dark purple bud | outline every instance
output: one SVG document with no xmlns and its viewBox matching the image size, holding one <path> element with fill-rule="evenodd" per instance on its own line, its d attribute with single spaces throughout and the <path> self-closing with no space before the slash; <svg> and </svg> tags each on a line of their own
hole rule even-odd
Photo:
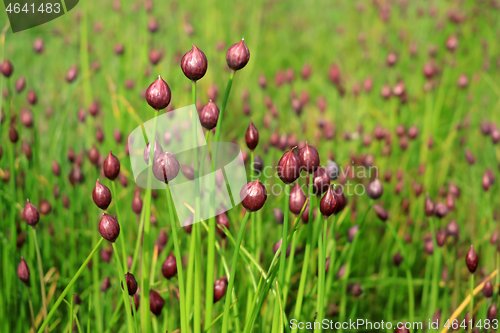
<svg viewBox="0 0 500 333">
<path fill-rule="evenodd" d="M 326 192 L 322 198 L 320 202 L 320 210 L 323 216 L 328 217 L 332 215 L 335 211 L 337 207 L 338 203 L 337 197 L 335 195 L 333 191 L 333 186 L 328 186 Z"/>
<path fill-rule="evenodd" d="M 215 303 L 222 299 L 226 293 L 228 281 L 226 276 L 221 278 L 217 279 L 214 284 L 214 298 L 213 302 Z"/>
<path fill-rule="evenodd" d="M 382 206 L 377 204 L 373 204 L 372 206 L 378 218 L 383 222 L 387 221 L 388 217 L 388 213 Z"/>
<path fill-rule="evenodd" d="M 220 111 L 212 100 L 210 100 L 202 109 L 199 114 L 199 117 L 201 125 L 208 130 L 211 130 L 216 127 Z"/>
<path fill-rule="evenodd" d="M 117 178 L 120 172 L 120 162 L 117 157 L 112 154 L 112 150 L 111 150 L 108 155 L 104 162 L 103 167 L 104 175 L 109 179 L 113 181 Z"/>
<path fill-rule="evenodd" d="M 163 274 L 165 278 L 170 279 L 173 277 L 177 274 L 177 266 L 176 259 L 172 253 L 171 252 L 165 260 L 162 266 L 162 274 Z"/>
<path fill-rule="evenodd" d="M 496 319 L 497 319 L 498 311 L 498 309 L 495 303 L 496 302 L 492 302 L 491 306 L 489 308 L 487 313 L 487 317 L 490 321 L 490 322 Z"/>
<path fill-rule="evenodd" d="M 115 242 L 115 241 L 119 235 L 120 231 L 120 227 L 118 221 L 110 215 L 105 213 L 104 213 L 102 218 L 99 224 L 99 231 L 102 237 L 107 240 L 113 243 Z"/>
<path fill-rule="evenodd" d="M 450 35 L 446 41 L 446 47 L 450 52 L 454 52 L 456 49 L 458 45 L 458 40 L 456 36 L 454 35 Z"/>
<path fill-rule="evenodd" d="M 267 191 L 264 185 L 257 179 L 256 181 L 251 181 L 244 185 L 240 192 L 240 197 L 242 200 L 242 204 L 244 208 L 251 212 L 259 211 L 264 205 L 267 198 Z"/>
<path fill-rule="evenodd" d="M 446 228 L 446 231 L 447 235 L 453 237 L 457 240 L 458 240 L 460 231 L 459 227 L 455 220 L 453 220 L 449 222 Z"/>
<path fill-rule="evenodd" d="M 105 210 L 109 207 L 112 198 L 111 195 L 109 188 L 102 184 L 97 179 L 95 187 L 93 191 L 92 196 L 94 202 L 100 209 Z"/>
<path fill-rule="evenodd" d="M 154 176 L 160 181 L 167 183 L 175 178 L 178 174 L 180 170 L 180 165 L 174 155 L 168 152 L 164 152 L 158 156 L 154 161 L 152 169 Z"/>
<path fill-rule="evenodd" d="M 28 199 L 25 205 L 23 212 L 23 217 L 26 223 L 34 228 L 39 221 L 39 214 L 38 210 Z"/>
<path fill-rule="evenodd" d="M 226 54 L 226 60 L 228 67 L 234 71 L 239 70 L 246 66 L 250 58 L 250 53 L 248 48 L 244 42 L 243 38 L 239 43 L 233 44 L 228 50 Z"/>
<path fill-rule="evenodd" d="M 471 151 L 467 149 L 465 152 L 465 156 L 467 161 L 469 164 L 470 165 L 476 164 L 475 163 L 475 158 Z"/>
<path fill-rule="evenodd" d="M 26 81 L 23 75 L 16 81 L 15 85 L 15 89 L 17 93 L 19 93 L 23 91 L 26 85 Z"/>
<path fill-rule="evenodd" d="M 398 267 L 400 266 L 404 259 L 402 255 L 400 254 L 402 253 L 397 252 L 393 257 L 393 261 L 395 266 Z"/>
<path fill-rule="evenodd" d="M 298 182 L 294 185 L 294 186 L 290 192 L 289 199 L 289 207 L 290 211 L 296 215 L 300 214 L 301 211 L 307 199 Z"/>
<path fill-rule="evenodd" d="M 446 238 L 446 232 L 443 230 L 441 230 L 436 233 L 436 241 L 438 246 L 441 247 L 445 244 Z"/>
<path fill-rule="evenodd" d="M 140 191 L 136 191 L 135 190 L 134 195 L 132 202 L 132 210 L 138 215 L 141 213 L 143 205 L 143 203 L 140 197 L 139 192 Z"/>
<path fill-rule="evenodd" d="M 435 215 L 440 219 L 444 217 L 448 214 L 448 207 L 444 204 L 442 202 L 438 202 L 435 206 Z"/>
<path fill-rule="evenodd" d="M 302 168 L 306 171 L 310 173 L 315 171 L 319 166 L 320 164 L 320 160 L 319 155 L 316 149 L 312 146 L 308 145 L 307 141 L 305 147 L 301 148 L 299 151 L 298 155 L 300 159 Z"/>
<path fill-rule="evenodd" d="M 283 224 L 284 220 L 284 214 L 282 210 L 278 208 L 273 208 L 273 213 L 275 221 L 278 224 Z"/>
<path fill-rule="evenodd" d="M 247 130 L 246 133 L 245 137 L 247 146 L 250 150 L 254 150 L 258 144 L 259 140 L 259 134 L 256 128 L 253 124 L 253 122 L 251 121 Z"/>
<path fill-rule="evenodd" d="M 159 293 L 152 289 L 151 289 L 149 293 L 150 301 L 150 311 L 157 316 L 159 316 L 160 315 L 165 304 L 165 300 L 161 297 Z"/>
<path fill-rule="evenodd" d="M 279 177 L 284 183 L 289 184 L 294 182 L 300 175 L 301 168 L 301 164 L 299 156 L 293 151 L 296 147 L 293 147 L 290 151 L 286 152 L 281 158 L 279 162 L 278 161 L 277 172 Z"/>
<path fill-rule="evenodd" d="M 18 131 L 16 129 L 12 124 L 9 124 L 9 139 L 12 143 L 16 143 L 18 141 L 19 137 Z"/>
<path fill-rule="evenodd" d="M 339 168 L 336 162 L 329 160 L 326 165 L 325 168 L 326 173 L 329 177 L 331 181 L 333 181 L 337 179 L 339 175 Z"/>
<path fill-rule="evenodd" d="M 23 257 L 21 257 L 21 260 L 18 266 L 17 271 L 18 278 L 28 287 L 29 287 L 30 283 L 29 281 L 30 277 L 30 271 L 28 266 Z"/>
<path fill-rule="evenodd" d="M 282 237 L 280 240 L 273 244 L 273 253 L 276 254 L 280 248 L 282 244 Z M 288 244 L 288 247 L 286 251 L 286 258 L 288 258 L 291 250 L 291 244 Z M 280 252 L 280 254 L 279 257 L 281 254 Z"/>
<path fill-rule="evenodd" d="M 466 255 L 466 264 L 471 274 L 472 274 L 476 271 L 478 264 L 478 258 L 477 254 L 474 249 L 472 245 Z"/>
<path fill-rule="evenodd" d="M 95 146 L 92 146 L 88 153 L 88 157 L 92 165 L 97 166 L 99 160 L 99 156 L 100 154 L 98 150 Z"/>
<path fill-rule="evenodd" d="M 72 65 L 67 72 L 66 77 L 66 81 L 69 83 L 73 82 L 76 78 L 78 74 L 78 70 L 76 66 L 77 65 Z"/>
<path fill-rule="evenodd" d="M 22 108 L 20 111 L 20 118 L 22 125 L 28 128 L 32 128 L 33 124 L 33 115 L 31 111 L 32 110 Z"/>
<path fill-rule="evenodd" d="M 181 60 L 181 68 L 185 76 L 192 81 L 196 81 L 202 78 L 205 74 L 207 70 L 208 62 L 207 64 L 207 59 L 204 53 L 200 50 L 193 43 L 193 48 L 184 55 Z"/>
<path fill-rule="evenodd" d="M 327 190 L 330 185 L 330 179 L 326 172 L 322 167 L 317 167 L 319 168 L 315 170 L 313 174 L 313 183 L 312 190 L 314 195 L 320 196 L 327 191 Z M 306 181 L 308 186 L 309 186 L 309 176 Z"/>
<path fill-rule="evenodd" d="M 431 255 L 434 253 L 434 247 L 433 243 L 431 239 L 427 239 L 426 241 L 425 239 L 424 248 L 425 252 Z"/>
<path fill-rule="evenodd" d="M 127 286 L 129 295 L 132 296 L 136 293 L 138 288 L 138 284 L 133 274 L 132 274 L 128 272 L 128 273 L 125 274 L 125 279 Z M 123 290 L 123 283 L 121 283 L 122 288 Z"/>
<path fill-rule="evenodd" d="M 355 237 L 358 232 L 359 228 L 359 225 L 355 225 L 351 227 L 350 227 L 347 232 L 347 235 L 348 243 L 349 241 L 351 244 Z"/>
<path fill-rule="evenodd" d="M 347 204 L 347 199 L 345 196 L 342 186 L 338 186 L 334 189 L 334 193 L 337 199 L 337 207 L 334 212 L 335 215 L 342 211 L 346 206 Z"/>
<path fill-rule="evenodd" d="M 160 110 L 164 109 L 169 105 L 171 98 L 171 92 L 169 87 L 167 83 L 159 76 L 157 80 L 152 83 L 146 90 L 146 99 L 148 103 L 152 108 L 156 110 Z"/>
<path fill-rule="evenodd" d="M 427 193 L 424 207 L 425 215 L 429 217 L 434 215 L 435 211 L 435 207 L 434 204 L 430 198 L 428 194 Z"/>
<path fill-rule="evenodd" d="M 110 278 L 108 277 L 106 277 L 103 281 L 101 285 L 101 290 L 102 292 L 106 292 L 111 286 L 110 282 Z"/>
<path fill-rule="evenodd" d="M 223 227 L 224 227 L 229 230 L 229 220 L 226 213 L 224 212 L 216 216 L 217 230 L 218 233 L 223 239 L 226 238 L 226 234 Z"/>
<path fill-rule="evenodd" d="M 153 162 L 157 159 L 159 155 L 163 153 L 163 149 L 159 143 L 155 139 L 154 146 L 154 151 L 153 158 L 152 162 Z M 145 148 L 143 154 L 144 159 L 147 165 L 148 163 L 149 165 L 150 151 L 150 147 L 151 143 L 148 143 Z"/>
<path fill-rule="evenodd" d="M 28 92 L 27 96 L 27 100 L 29 104 L 34 105 L 37 103 L 37 96 L 33 89 L 30 89 Z"/>
<path fill-rule="evenodd" d="M 483 294 L 486 298 L 491 298 L 493 295 L 493 287 L 490 281 L 488 280 L 487 280 L 484 285 L 482 290 Z"/>
<path fill-rule="evenodd" d="M 383 193 L 383 186 L 381 181 L 378 178 L 368 184 L 367 189 L 367 195 L 372 199 L 377 199 L 381 197 Z"/>
<path fill-rule="evenodd" d="M 13 67 L 11 63 L 8 59 L 5 59 L 3 63 L 2 64 L 0 69 L 3 75 L 8 78 L 10 77 L 13 71 Z"/>
</svg>

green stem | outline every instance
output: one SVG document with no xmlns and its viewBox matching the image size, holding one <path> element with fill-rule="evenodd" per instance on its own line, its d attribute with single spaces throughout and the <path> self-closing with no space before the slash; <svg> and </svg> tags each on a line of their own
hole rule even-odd
<svg viewBox="0 0 500 333">
<path fill-rule="evenodd" d="M 231 296 L 234 284 L 235 277 L 236 273 L 236 269 L 239 253 L 240 248 L 245 230 L 246 225 L 249 219 L 250 212 L 246 211 L 245 215 L 241 224 L 236 243 L 232 261 L 230 276 L 225 299 L 224 312 L 222 329 L 222 333 L 227 333 L 228 331 L 229 315 L 230 317 L 229 310 L 231 302 Z"/>
<path fill-rule="evenodd" d="M 142 277 L 141 282 L 142 298 L 141 302 L 146 305 L 140 308 L 141 316 L 141 331 L 145 333 L 149 333 L 151 328 L 150 310 L 148 305 L 149 303 L 150 279 L 150 234 L 151 220 L 150 222 L 151 214 L 151 197 L 152 169 L 149 167 L 147 179 L 147 188 L 144 202 L 145 212 L 144 236 L 143 239 L 142 264 Z M 149 143 L 150 147 L 149 161 L 148 166 L 152 166 L 156 136 L 156 130 L 159 111 L 156 109 L 154 116 L 152 137 Z"/>
<path fill-rule="evenodd" d="M 195 237 L 196 241 L 195 246 L 196 247 L 195 251 L 194 284 L 194 317 L 193 315 L 194 329 L 194 333 L 201 333 L 201 279 L 202 275 L 201 248 L 201 227 L 199 223 L 197 223 L 200 219 L 199 175 L 198 152 L 197 135 L 198 117 L 195 116 L 195 112 L 197 115 L 196 104 L 196 81 L 192 80 L 192 100 L 193 104 L 192 117 L 192 121 L 193 145 L 192 149 L 193 153 L 193 164 L 195 191 L 194 224 L 192 229 L 193 233 L 192 237 Z"/>
<path fill-rule="evenodd" d="M 33 330 L 33 332 L 36 332 L 36 324 L 34 314 L 33 305 L 32 301 L 31 292 L 30 288 L 27 288 L 29 303 L 30 314 L 31 318 L 31 322 Z"/>
<path fill-rule="evenodd" d="M 125 279 L 125 275 L 119 258 L 117 256 L 116 260 L 119 277 L 120 282 L 121 280 L 122 288 L 122 295 L 126 314 L 128 331 L 131 332 L 135 332 L 134 326 L 132 318 L 129 296 L 128 286 Z M 112 243 L 113 248 L 114 252 L 118 255 L 118 251 L 116 246 L 115 243 Z"/>
<path fill-rule="evenodd" d="M 235 71 L 232 71 L 229 78 L 226 88 L 224 97 L 223 102 L 220 109 L 220 113 L 218 119 L 216 127 L 216 130 L 214 138 L 214 142 L 219 142 L 221 133 L 222 123 L 224 116 L 228 99 L 231 89 L 232 84 L 234 79 Z M 217 151 L 216 145 L 215 147 L 215 151 Z M 217 156 L 216 153 L 212 156 Z"/>
<path fill-rule="evenodd" d="M 314 228 L 312 218 L 313 207 L 312 204 L 312 199 L 313 195 L 312 190 L 312 186 L 309 186 L 309 218 L 308 225 L 307 238 L 303 264 L 301 274 L 298 293 L 294 315 L 294 319 L 300 320 L 302 305 L 307 277 L 309 261 L 312 244 L 313 234 Z M 309 184 L 313 185 L 313 173 L 309 173 Z M 292 333 L 297 332 L 297 328 L 292 330 Z"/>
<path fill-rule="evenodd" d="M 318 253 L 319 251 L 318 260 L 318 284 L 317 307 L 317 321 L 321 323 L 323 319 L 324 315 L 324 308 L 325 286 L 325 266 L 326 262 L 325 255 L 326 239 L 326 235 L 327 217 L 325 217 L 323 225 L 323 233 L 319 235 L 318 242 Z M 319 329 L 315 329 L 315 332 L 322 332 L 321 328 L 317 328 Z"/>
<path fill-rule="evenodd" d="M 437 243 L 435 226 L 434 225 L 434 220 L 432 216 L 429 220 L 430 224 L 434 251 L 433 260 L 434 264 L 431 291 L 431 296 L 430 305 L 428 309 L 428 318 L 431 318 L 436 309 L 436 306 L 439 294 L 439 284 L 438 286 L 440 275 L 440 268 L 441 250 Z"/>
<path fill-rule="evenodd" d="M 111 181 L 112 185 L 112 196 L 115 200 L 115 203 L 117 218 L 120 223 L 121 229 L 121 236 L 120 238 L 119 236 L 121 249 L 122 251 L 123 267 L 127 268 L 127 260 L 125 242 L 124 227 L 124 223 L 120 215 L 120 211 L 118 203 L 118 197 L 115 182 L 114 180 Z"/>
<path fill-rule="evenodd" d="M 176 219 L 174 216 L 174 209 L 171 197 L 170 189 L 168 184 L 166 184 L 167 203 L 168 207 L 169 214 L 169 218 L 171 225 L 176 260 L 179 288 L 180 309 L 181 327 L 181 332 L 187 332 L 188 330 L 187 322 L 186 318 L 185 293 L 185 288 L 183 274 L 182 258 L 180 248 L 177 232 L 177 228 Z"/>
<path fill-rule="evenodd" d="M 474 300 L 474 274 L 471 274 L 470 279 L 470 299 L 469 316 L 469 320 L 472 321 L 473 321 Z M 469 325 L 469 323 L 466 323 L 468 328 L 468 333 L 472 332 L 472 325 Z"/>
<path fill-rule="evenodd" d="M 285 282 L 286 260 L 286 254 L 288 247 L 287 240 L 288 236 L 289 222 L 289 194 L 288 196 L 290 185 L 286 183 L 285 190 L 285 200 L 284 217 L 282 235 L 282 243 L 279 250 L 280 252 L 280 264 L 278 276 L 278 286 L 283 290 Z M 280 303 L 278 299 L 276 299 L 275 304 L 275 315 L 273 319 L 273 327 L 277 327 L 275 332 L 279 332 L 282 328 L 280 328 L 278 324 L 280 316 L 279 315 L 279 309 L 280 311 L 279 303 Z M 284 301 L 282 306 L 285 307 Z M 285 299 L 283 297 L 283 302 Z"/>
<path fill-rule="evenodd" d="M 47 317 L 39 328 L 38 333 L 41 333 L 47 326 L 50 320 L 55 313 L 58 307 L 61 303 L 66 295 L 72 287 L 85 268 L 104 240 L 102 237 L 89 255 L 88 255 L 86 259 L 77 272 L 63 291 L 48 314 Z M 95 296 L 98 297 L 98 295 Z"/>
<path fill-rule="evenodd" d="M 44 274 L 43 272 L 42 259 L 37 239 L 36 233 L 36 229 L 32 227 L 31 232 L 32 230 L 32 236 L 34 241 L 36 253 L 39 272 L 39 276 L 41 289 L 42 307 L 42 311 L 44 320 L 48 319 L 47 318 L 47 306 L 45 290 Z M 44 331 L 48 332 L 48 328 Z"/>
</svg>

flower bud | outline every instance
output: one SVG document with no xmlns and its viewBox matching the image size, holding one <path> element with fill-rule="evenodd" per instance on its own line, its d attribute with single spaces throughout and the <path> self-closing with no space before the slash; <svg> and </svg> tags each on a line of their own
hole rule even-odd
<svg viewBox="0 0 500 333">
<path fill-rule="evenodd" d="M 310 173 L 313 172 L 319 167 L 320 161 L 319 155 L 316 149 L 312 146 L 308 145 L 307 141 L 305 147 L 301 148 L 299 151 L 298 155 L 300 159 L 302 168 L 306 171 Z"/>
<path fill-rule="evenodd" d="M 170 279 L 176 275 L 177 273 L 177 266 L 176 259 L 172 253 L 170 253 L 165 260 L 162 266 L 162 274 L 163 274 L 165 278 Z"/>
<path fill-rule="evenodd" d="M 402 255 L 400 254 L 402 253 L 397 252 L 393 257 L 393 261 L 395 266 L 398 267 L 400 266 L 404 259 Z"/>
<path fill-rule="evenodd" d="M 226 293 L 227 289 L 227 286 L 228 282 L 227 277 L 224 277 L 217 279 L 214 284 L 214 298 L 213 302 L 215 303 L 222 299 Z"/>
<path fill-rule="evenodd" d="M 276 254 L 282 245 L 282 237 L 280 240 L 275 243 L 274 242 L 273 249 L 273 253 Z M 291 244 L 292 243 L 288 244 L 288 247 L 286 251 L 286 258 L 288 258 L 291 250 Z M 280 252 L 280 254 L 279 257 L 281 254 Z"/>
<path fill-rule="evenodd" d="M 120 172 L 120 162 L 117 157 L 112 154 L 112 150 L 111 150 L 108 155 L 104 162 L 103 167 L 104 175 L 109 179 L 113 181 L 117 178 Z"/>
<path fill-rule="evenodd" d="M 202 78 L 205 74 L 207 70 L 207 59 L 204 53 L 200 50 L 193 43 L 193 48 L 184 55 L 181 60 L 181 68 L 185 76 L 192 81 L 196 81 Z"/>
<path fill-rule="evenodd" d="M 97 179 L 95 187 L 93 191 L 92 196 L 94 202 L 100 209 L 105 210 L 107 209 L 111 202 L 112 197 L 109 188 L 102 184 Z"/>
<path fill-rule="evenodd" d="M 388 213 L 382 206 L 377 204 L 373 204 L 372 206 L 378 218 L 383 222 L 387 221 L 388 217 Z"/>
<path fill-rule="evenodd" d="M 25 205 L 23 212 L 23 217 L 26 223 L 34 228 L 39 221 L 39 214 L 38 210 L 28 199 Z"/>
<path fill-rule="evenodd" d="M 202 109 L 199 114 L 199 117 L 201 125 L 208 130 L 211 130 L 216 127 L 220 111 L 212 100 L 210 100 Z"/>
<path fill-rule="evenodd" d="M 319 167 L 314 171 L 313 176 L 313 180 L 312 191 L 314 195 L 320 196 L 327 191 L 327 190 L 330 185 L 330 179 L 326 172 L 322 167 Z M 309 186 L 309 176 L 306 181 L 308 186 Z"/>
<path fill-rule="evenodd" d="M 273 213 L 275 221 L 278 224 L 283 224 L 284 220 L 284 214 L 282 210 L 278 208 L 273 208 Z"/>
<path fill-rule="evenodd" d="M 229 220 L 226 213 L 224 212 L 216 216 L 217 230 L 217 231 L 219 234 L 223 239 L 226 238 L 226 234 L 222 226 L 229 230 Z"/>
<path fill-rule="evenodd" d="M 335 211 L 337 207 L 338 203 L 337 197 L 335 195 L 333 191 L 333 186 L 328 186 L 328 187 L 325 194 L 324 195 L 321 199 L 320 204 L 320 210 L 323 216 L 328 217 L 332 215 Z"/>
<path fill-rule="evenodd" d="M 21 260 L 18 266 L 17 271 L 18 278 L 28 287 L 29 287 L 30 283 L 29 281 L 30 277 L 30 271 L 28 266 L 23 257 L 21 257 Z"/>
<path fill-rule="evenodd" d="M 0 70 L 5 77 L 9 78 L 11 75 L 13 71 L 13 67 L 11 63 L 8 59 L 5 59 L 1 66 Z"/>
<path fill-rule="evenodd" d="M 153 162 L 157 159 L 159 155 L 163 153 L 163 149 L 156 139 L 155 141 L 154 144 L 154 152 L 152 162 Z M 143 155 L 145 161 L 149 166 L 150 150 L 151 142 L 149 142 L 146 146 L 144 150 Z"/>
<path fill-rule="evenodd" d="M 77 65 L 72 65 L 69 69 L 66 74 L 66 81 L 69 83 L 73 82 L 76 78 L 78 74 L 78 70 L 76 66 Z"/>
<path fill-rule="evenodd" d="M 118 221 L 110 215 L 105 213 L 104 213 L 100 222 L 99 223 L 99 231 L 102 237 L 107 240 L 113 243 L 114 243 L 117 238 L 119 235 L 120 231 L 120 227 Z"/>
<path fill-rule="evenodd" d="M 110 281 L 110 277 L 106 277 L 103 281 L 101 285 L 101 290 L 102 292 L 106 292 L 111 286 Z"/>
<path fill-rule="evenodd" d="M 264 185 L 257 179 L 256 181 L 251 181 L 244 185 L 240 192 L 240 197 L 242 200 L 242 204 L 244 208 L 251 212 L 259 211 L 264 205 L 267 198 L 267 191 Z"/>
<path fill-rule="evenodd" d="M 180 170 L 180 165 L 174 155 L 168 152 L 163 152 L 155 159 L 152 168 L 153 174 L 158 180 L 162 182 L 167 183 L 175 178 L 178 174 Z"/>
<path fill-rule="evenodd" d="M 149 293 L 150 301 L 150 311 L 157 316 L 159 316 L 160 315 L 165 304 L 165 300 L 161 297 L 159 293 L 152 289 L 151 289 Z"/>
<path fill-rule="evenodd" d="M 228 50 L 226 54 L 226 60 L 228 67 L 234 71 L 239 70 L 246 66 L 250 58 L 250 53 L 248 48 L 244 42 L 243 38 L 239 43 L 233 44 Z"/>
<path fill-rule="evenodd" d="M 277 172 L 279 177 L 285 184 L 289 184 L 294 182 L 300 175 L 301 168 L 301 164 L 299 156 L 293 151 L 296 147 L 293 147 L 291 150 L 283 154 L 283 155 L 278 163 Z"/>
<path fill-rule="evenodd" d="M 496 302 L 492 302 L 491 306 L 489 308 L 487 313 L 487 317 L 490 321 L 491 322 L 496 319 L 497 319 L 498 311 L 498 309 L 495 303 Z"/>
<path fill-rule="evenodd" d="M 140 214 L 142 210 L 143 204 L 142 200 L 139 195 L 139 191 L 135 191 L 134 194 L 134 196 L 132 202 L 132 210 L 133 210 L 135 214 L 139 215 Z"/>
<path fill-rule="evenodd" d="M 136 293 L 138 288 L 138 284 L 133 274 L 132 274 L 128 272 L 125 275 L 125 280 L 126 282 L 129 295 L 132 296 Z M 123 285 L 123 283 L 121 283 L 122 289 L 124 288 Z"/>
<path fill-rule="evenodd" d="M 381 197 L 383 193 L 383 186 L 381 181 L 378 178 L 368 184 L 367 189 L 367 195 L 372 199 L 377 199 Z"/>
<path fill-rule="evenodd" d="M 474 249 L 472 245 L 471 246 L 466 256 L 466 264 L 471 274 L 472 274 L 476 271 L 478 264 L 478 258 L 477 254 Z"/>
<path fill-rule="evenodd" d="M 487 280 L 484 285 L 482 290 L 483 294 L 486 298 L 491 298 L 493 295 L 493 287 L 490 281 L 488 280 Z"/>
<path fill-rule="evenodd" d="M 289 199 L 289 207 L 290 211 L 296 215 L 300 214 L 301 211 L 307 199 L 298 182 L 294 185 L 294 186 L 290 192 Z"/>
<path fill-rule="evenodd" d="M 427 193 L 424 207 L 425 215 L 429 217 L 434 215 L 435 211 L 434 203 L 433 203 L 428 194 Z"/>
<path fill-rule="evenodd" d="M 444 217 L 448 214 L 448 207 L 444 204 L 442 202 L 438 202 L 435 207 L 435 215 L 440 219 Z"/>
<path fill-rule="evenodd" d="M 343 190 L 342 186 L 336 186 L 338 187 L 334 188 L 334 193 L 337 199 L 337 206 L 334 212 L 335 215 L 341 212 L 347 205 L 347 199 Z"/>
<path fill-rule="evenodd" d="M 159 76 L 157 80 L 152 83 L 146 90 L 146 99 L 148 103 L 152 108 L 156 110 L 160 110 L 164 109 L 169 105 L 171 98 L 171 92 L 169 87 L 167 83 Z"/>
<path fill-rule="evenodd" d="M 246 133 L 245 137 L 247 146 L 250 150 L 254 150 L 258 144 L 259 140 L 259 134 L 256 128 L 253 124 L 253 122 L 251 121 L 247 130 Z"/>
<path fill-rule="evenodd" d="M 336 162 L 329 160 L 326 165 L 325 168 L 326 173 L 329 177 L 331 181 L 333 181 L 337 179 L 339 175 L 339 168 Z"/>
</svg>

